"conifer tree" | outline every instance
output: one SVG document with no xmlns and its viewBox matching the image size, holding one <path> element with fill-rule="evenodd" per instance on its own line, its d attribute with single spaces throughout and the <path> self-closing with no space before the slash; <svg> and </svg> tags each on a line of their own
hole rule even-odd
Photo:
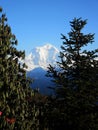
<svg viewBox="0 0 98 130">
<path fill-rule="evenodd" d="M 16 38 L 14 34 L 12 34 L 10 26 L 7 23 L 7 19 L 5 14 L 2 14 L 2 8 L 0 8 L 0 51 L 0 129 L 5 130 L 30 130 L 36 127 L 37 125 L 36 116 L 38 112 L 35 108 L 35 106 L 32 99 L 34 95 L 34 93 L 32 89 L 31 91 L 30 85 L 31 81 L 27 78 L 26 77 L 26 66 L 25 64 L 20 62 L 21 59 L 22 61 L 25 57 L 25 52 L 23 51 L 18 51 L 16 47 L 15 47 L 18 43 Z"/>
<path fill-rule="evenodd" d="M 54 126 L 54 129 L 60 128 L 66 130 L 64 129 L 70 130 L 68 129 L 75 130 L 81 130 L 85 129 L 90 130 L 97 130 L 98 128 L 98 49 L 92 50 L 85 50 L 85 49 L 88 44 L 92 44 L 94 41 L 94 34 L 88 33 L 90 34 L 84 34 L 82 30 L 87 23 L 87 20 L 83 20 L 80 18 L 75 18 L 70 22 L 71 30 L 68 34 L 68 38 L 64 35 L 62 33 L 63 44 L 61 47 L 62 51 L 60 53 L 60 61 L 57 62 L 58 68 L 56 68 L 50 65 L 48 69 L 48 76 L 53 78 L 53 82 L 57 85 L 53 88 L 55 92 L 56 97 L 54 102 L 50 103 L 55 107 L 51 111 L 48 118 L 50 118 L 51 122 Z M 53 115 L 53 111 L 55 111 L 54 116 Z M 53 119 L 51 119 L 51 114 L 52 116 Z"/>
</svg>

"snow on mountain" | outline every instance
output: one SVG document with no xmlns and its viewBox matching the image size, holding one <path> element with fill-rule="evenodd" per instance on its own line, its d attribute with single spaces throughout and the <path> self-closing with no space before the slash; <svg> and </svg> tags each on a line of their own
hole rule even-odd
<svg viewBox="0 0 98 130">
<path fill-rule="evenodd" d="M 28 56 L 26 56 L 25 61 L 24 61 L 28 67 L 27 72 L 27 77 L 29 77 L 33 79 L 34 81 L 31 86 L 34 90 L 35 89 L 39 88 L 39 91 L 43 94 L 50 94 L 51 92 L 51 90 L 47 88 L 53 85 L 53 83 L 52 83 L 50 78 L 45 76 L 47 72 L 47 68 L 49 65 L 50 64 L 54 66 L 56 66 L 56 61 L 58 61 L 59 50 L 54 46 L 50 44 L 46 44 L 46 45 L 38 47 L 32 49 Z"/>
<path fill-rule="evenodd" d="M 47 69 L 48 65 L 50 64 L 55 65 L 55 64 L 58 59 L 59 50 L 54 46 L 50 44 L 46 44 L 46 45 L 38 47 L 32 49 L 28 56 L 26 56 L 25 61 L 25 62 L 28 67 L 28 71 L 30 71 L 35 68 L 40 67 L 46 69 Z"/>
</svg>

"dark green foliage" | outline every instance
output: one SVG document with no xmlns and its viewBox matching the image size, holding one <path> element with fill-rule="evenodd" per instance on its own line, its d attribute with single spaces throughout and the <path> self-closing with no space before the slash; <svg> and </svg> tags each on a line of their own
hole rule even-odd
<svg viewBox="0 0 98 130">
<path fill-rule="evenodd" d="M 34 93 L 32 89 L 30 88 L 30 84 L 31 80 L 27 79 L 26 76 L 26 67 L 24 63 L 20 63 L 20 59 L 23 60 L 25 56 L 25 52 L 19 51 L 14 47 L 18 44 L 16 43 L 18 43 L 14 34 L 12 34 L 10 26 L 7 23 L 7 19 L 5 15 L 6 14 L 2 14 L 2 9 L 0 8 L 1 15 L 0 18 L 0 112 L 2 112 L 2 115 L 0 115 L 0 130 L 34 130 L 32 129 L 36 130 L 38 126 L 37 115 L 38 117 L 38 109 L 35 108 L 35 104 L 31 101 L 34 97 Z"/>
<path fill-rule="evenodd" d="M 90 130 L 97 130 L 98 128 L 98 49 L 93 50 L 89 51 L 90 50 L 85 50 L 82 48 L 86 46 L 90 43 L 93 43 L 94 39 L 94 34 L 88 33 L 90 34 L 83 34 L 82 30 L 87 23 L 87 20 L 82 20 L 81 18 L 77 19 L 75 18 L 71 23 L 70 21 L 71 30 L 68 34 L 68 38 L 64 35 L 62 33 L 63 44 L 61 47 L 62 51 L 60 53 L 60 62 L 57 62 L 58 68 L 58 69 L 54 67 L 50 66 L 48 69 L 48 76 L 54 77 L 53 78 L 54 83 L 55 82 L 56 86 L 54 91 L 55 91 L 56 96 L 54 102 L 54 106 L 51 112 L 53 116 L 54 116 L 54 120 L 55 124 L 53 122 L 50 124 L 54 124 L 54 128 L 55 127 L 57 126 L 59 130 L 61 126 L 64 126 L 62 130 L 64 129 L 70 130 L 68 129 L 75 130 L 81 130 L 85 129 Z M 53 113 L 52 113 L 55 109 L 57 114 Z M 58 113 L 58 118 L 56 117 L 55 119 L 55 115 L 57 115 Z M 60 123 L 60 126 L 58 127 L 58 123 Z M 53 117 L 49 119 L 52 120 Z M 58 121 L 55 120 L 59 119 L 58 120 Z"/>
<path fill-rule="evenodd" d="M 76 18 L 70 23 L 71 27 L 71 31 L 68 34 L 68 38 L 62 34 L 63 44 L 61 47 L 62 51 L 60 53 L 60 62 L 57 62 L 58 68 L 56 68 L 50 65 L 48 69 L 48 76 L 52 77 L 55 84 L 53 88 L 55 93 L 52 97 L 43 96 L 38 93 L 34 92 L 30 87 L 31 80 L 26 77 L 26 65 L 21 63 L 20 60 L 23 60 L 25 57 L 25 52 L 19 51 L 14 47 L 18 44 L 16 37 L 12 34 L 10 26 L 7 23 L 7 19 L 5 15 L 6 14 L 2 14 L 2 8 L 0 8 L 1 15 L 0 16 L 0 129 L 3 130 L 84 130 L 82 129 L 91 130 L 98 130 L 98 49 L 92 50 L 90 51 L 82 49 L 90 43 L 93 43 L 94 38 L 94 34 L 90 34 L 83 35 L 82 30 L 87 23 L 87 20 L 82 20 L 81 18 L 77 19 Z"/>
</svg>

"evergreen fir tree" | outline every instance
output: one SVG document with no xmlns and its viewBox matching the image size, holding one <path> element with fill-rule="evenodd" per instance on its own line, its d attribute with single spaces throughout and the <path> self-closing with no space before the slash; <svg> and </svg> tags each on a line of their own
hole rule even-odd
<svg viewBox="0 0 98 130">
<path fill-rule="evenodd" d="M 23 51 L 18 51 L 16 47 L 15 47 L 17 44 L 18 43 L 16 38 L 14 34 L 12 34 L 10 26 L 7 23 L 7 19 L 5 14 L 2 14 L 2 8 L 0 8 L 0 14 L 1 12 L 0 21 L 0 129 L 5 130 L 31 130 L 35 129 L 38 124 L 37 118 L 36 116 L 38 112 L 38 110 L 36 110 L 35 105 L 33 101 L 34 93 L 30 86 L 31 81 L 27 78 L 26 77 L 26 65 L 21 63 L 20 62 L 20 58 L 22 61 L 25 57 L 25 52 Z"/>
<path fill-rule="evenodd" d="M 60 53 L 60 62 L 57 62 L 58 68 L 56 68 L 50 65 L 48 69 L 48 76 L 53 78 L 53 82 L 57 85 L 53 88 L 55 92 L 56 98 L 55 96 L 54 106 L 54 110 L 57 112 L 54 115 L 59 115 L 58 122 L 56 121 L 55 116 L 54 117 L 54 123 L 51 118 L 51 124 L 54 124 L 54 129 L 60 128 L 63 126 L 62 130 L 68 129 L 75 130 L 81 130 L 85 129 L 90 130 L 97 130 L 98 128 L 98 49 L 92 50 L 85 50 L 84 46 L 86 46 L 90 43 L 92 44 L 94 41 L 94 34 L 88 33 L 90 34 L 83 34 L 82 30 L 87 23 L 87 20 L 84 20 L 75 18 L 70 22 L 71 30 L 68 34 L 68 38 L 64 35 L 62 33 L 63 44 L 61 47 L 62 51 Z M 52 110 L 52 113 L 52 118 L 53 116 Z M 50 118 L 50 114 L 48 118 Z M 59 126 L 56 125 L 59 124 Z"/>
</svg>

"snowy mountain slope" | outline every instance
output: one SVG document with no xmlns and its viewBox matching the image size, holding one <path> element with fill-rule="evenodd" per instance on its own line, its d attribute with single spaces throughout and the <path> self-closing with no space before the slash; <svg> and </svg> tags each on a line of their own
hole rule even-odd
<svg viewBox="0 0 98 130">
<path fill-rule="evenodd" d="M 33 79 L 34 81 L 31 86 L 31 87 L 35 89 L 38 88 L 39 88 L 39 91 L 43 94 L 49 94 L 53 91 L 49 91 L 51 90 L 47 88 L 53 85 L 53 82 L 52 84 L 51 79 L 45 76 L 47 72 L 47 68 L 49 65 L 50 64 L 54 66 L 56 66 L 56 61 L 58 61 L 59 50 L 57 48 L 50 44 L 46 44 L 46 45 L 39 47 L 37 47 L 31 50 L 30 54 L 27 57 L 26 55 L 25 62 L 28 67 L 27 72 L 27 76 Z"/>
<path fill-rule="evenodd" d="M 59 50 L 57 48 L 50 44 L 46 44 L 46 45 L 39 47 L 33 48 L 28 56 L 26 56 L 25 61 L 25 62 L 28 67 L 27 71 L 28 70 L 29 71 L 35 68 L 40 67 L 44 69 L 48 69 L 47 68 L 49 64 L 55 65 L 55 64 L 58 59 Z"/>
</svg>

